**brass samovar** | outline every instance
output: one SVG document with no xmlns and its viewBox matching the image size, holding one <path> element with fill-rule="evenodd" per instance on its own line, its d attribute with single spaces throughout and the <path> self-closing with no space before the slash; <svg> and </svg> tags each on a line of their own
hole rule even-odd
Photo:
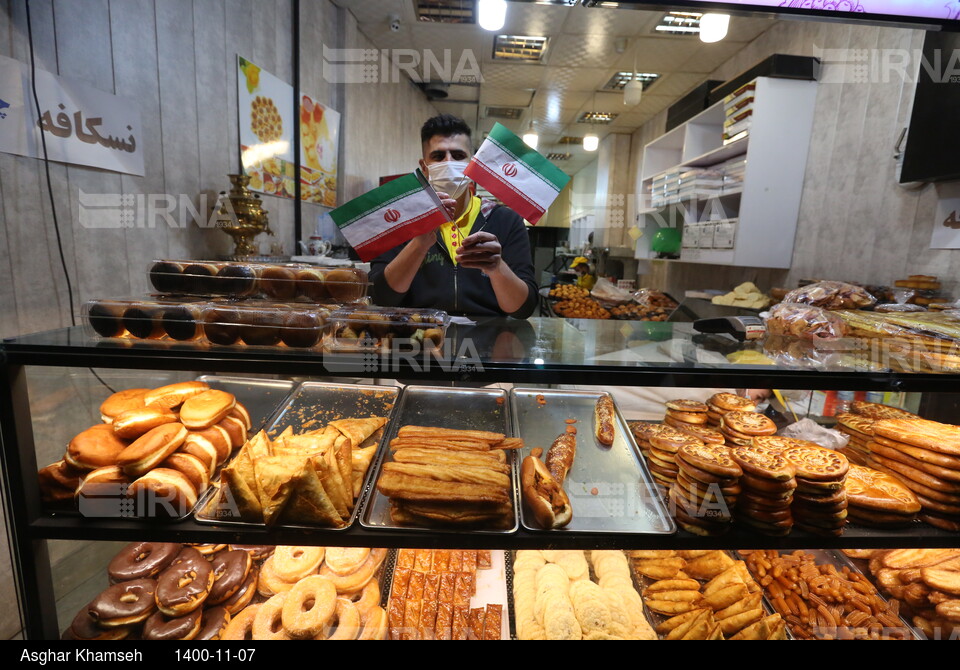
<svg viewBox="0 0 960 670">
<path fill-rule="evenodd" d="M 274 232 L 270 229 L 267 215 L 259 195 L 252 193 L 247 187 L 251 177 L 241 174 L 230 174 L 228 176 L 232 184 L 229 194 L 221 191 L 216 208 L 217 214 L 217 226 L 235 239 L 234 257 L 246 257 L 258 255 L 258 248 L 253 242 L 255 237 L 264 232 L 272 236 Z"/>
</svg>

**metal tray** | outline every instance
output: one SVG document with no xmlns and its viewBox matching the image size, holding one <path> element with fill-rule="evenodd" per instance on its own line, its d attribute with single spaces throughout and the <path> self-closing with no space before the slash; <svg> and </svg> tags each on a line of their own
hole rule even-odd
<svg viewBox="0 0 960 670">
<path fill-rule="evenodd" d="M 384 436 L 384 445 L 396 436 L 400 426 L 407 425 L 434 426 L 465 430 L 485 430 L 510 434 L 509 410 L 504 390 L 492 388 L 473 389 L 449 387 L 408 386 L 404 388 L 394 415 Z M 411 532 L 505 535 L 516 532 L 519 527 L 518 500 L 518 454 L 507 452 L 507 462 L 511 467 L 511 495 L 514 512 L 514 522 L 511 528 L 494 530 L 411 526 L 399 526 L 390 519 L 388 498 L 378 492 L 374 484 L 384 463 L 393 459 L 390 450 L 383 446 L 371 470 L 376 476 L 368 479 L 369 488 L 360 501 L 362 508 L 360 522 L 363 527 Z"/>
<path fill-rule="evenodd" d="M 213 388 L 232 393 L 247 409 L 251 417 L 252 430 L 256 431 L 275 411 L 277 407 L 289 394 L 294 385 L 292 381 L 239 377 L 232 377 L 212 375 L 201 375 L 196 380 L 204 382 Z M 71 515 L 78 514 L 95 518 L 116 518 L 140 521 L 146 517 L 132 514 L 122 505 L 120 496 L 107 495 L 103 497 L 93 496 L 86 498 L 80 503 L 82 509 L 50 510 L 55 513 Z M 189 510 L 175 517 L 150 517 L 151 520 L 163 523 L 169 523 L 181 521 L 193 515 L 203 507 L 215 486 L 214 482 L 219 472 L 219 467 L 206 490 L 198 492 L 197 503 Z"/>
<path fill-rule="evenodd" d="M 817 565 L 833 565 L 838 569 L 845 566 L 856 572 L 863 574 L 869 583 L 873 585 L 880 599 L 886 602 L 890 601 L 877 587 L 868 573 L 864 573 L 851 559 L 839 551 L 820 549 L 806 549 L 805 552 L 812 555 Z M 908 634 L 908 639 L 918 640 L 924 638 L 911 624 L 898 615 L 903 625 L 904 632 Z M 772 610 L 777 611 L 768 595 L 768 591 L 765 586 L 763 590 L 765 600 L 767 600 Z M 787 621 L 787 630 L 794 639 L 799 639 L 793 632 L 790 622 Z M 782 555 L 793 553 L 789 549 L 778 552 Z M 743 559 L 743 555 L 739 550 L 737 554 L 739 558 Z M 754 578 L 757 579 L 757 575 L 753 574 Z"/>
<path fill-rule="evenodd" d="M 568 427 L 567 420 L 576 420 L 578 443 L 575 461 L 563 485 L 573 507 L 573 519 L 564 529 L 543 530 L 526 508 L 522 509 L 521 518 L 524 528 L 548 533 L 569 532 L 587 532 L 649 534 L 671 534 L 676 532 L 676 526 L 655 486 L 633 436 L 618 408 L 615 412 L 615 441 L 607 448 L 595 439 L 594 416 L 596 400 L 606 393 L 591 391 L 559 391 L 543 389 L 512 389 L 510 394 L 515 434 L 525 440 L 518 461 L 527 456 L 534 447 L 541 447 L 546 452 L 554 441 Z"/>
<path fill-rule="evenodd" d="M 317 382 L 303 382 L 288 397 L 286 401 L 275 410 L 262 426 L 272 438 L 278 435 L 288 426 L 292 426 L 297 433 L 321 428 L 331 421 L 344 418 L 361 418 L 371 416 L 386 416 L 390 419 L 383 434 L 387 434 L 393 422 L 391 417 L 399 391 L 399 387 L 351 384 L 347 385 Z M 237 520 L 218 516 L 217 506 L 219 486 L 215 484 L 194 515 L 197 522 L 252 528 L 263 528 L 264 524 Z M 356 520 L 365 492 L 369 488 L 372 475 L 375 469 L 372 463 L 346 526 L 338 529 L 324 528 L 330 531 L 341 531 L 350 528 Z M 282 524 L 283 527 L 313 529 L 313 525 Z M 374 463 L 380 457 L 378 452 L 374 457 Z M 383 448 L 382 437 L 378 450 Z"/>
</svg>

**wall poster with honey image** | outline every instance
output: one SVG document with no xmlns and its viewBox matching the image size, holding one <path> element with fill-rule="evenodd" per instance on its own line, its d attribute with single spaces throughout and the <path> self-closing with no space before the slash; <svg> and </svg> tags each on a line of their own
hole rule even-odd
<svg viewBox="0 0 960 670">
<path fill-rule="evenodd" d="M 337 206 L 337 181 L 340 114 L 336 111 L 305 94 L 301 94 L 300 105 L 301 177 L 301 197 L 304 201 L 317 203 L 330 207 Z"/>
<path fill-rule="evenodd" d="M 249 188 L 254 191 L 276 196 L 293 198 L 295 193 L 295 171 L 293 161 L 294 147 L 295 117 L 292 86 L 246 59 L 238 55 L 238 107 L 240 154 L 243 172 L 250 177 Z"/>
</svg>

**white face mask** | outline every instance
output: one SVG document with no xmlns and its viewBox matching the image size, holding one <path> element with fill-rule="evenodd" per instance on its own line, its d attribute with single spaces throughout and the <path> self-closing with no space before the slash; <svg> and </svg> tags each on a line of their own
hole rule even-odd
<svg viewBox="0 0 960 670">
<path fill-rule="evenodd" d="M 452 198 L 456 199 L 466 190 L 471 181 L 463 175 L 468 163 L 460 161 L 443 161 L 427 165 L 429 182 L 436 191 L 446 193 Z"/>
</svg>

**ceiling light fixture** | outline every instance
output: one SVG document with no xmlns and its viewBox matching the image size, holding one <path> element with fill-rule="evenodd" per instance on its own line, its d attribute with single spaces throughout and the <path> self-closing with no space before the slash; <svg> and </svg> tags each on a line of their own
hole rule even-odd
<svg viewBox="0 0 960 670">
<path fill-rule="evenodd" d="M 641 102 L 643 90 L 643 83 L 636 77 L 637 69 L 637 58 L 639 50 L 639 42 L 638 42 L 635 53 L 633 72 L 633 76 L 629 82 L 624 86 L 624 94 L 623 101 L 625 106 L 636 106 Z"/>
<path fill-rule="evenodd" d="M 703 43 L 714 43 L 719 41 L 726 37 L 728 31 L 730 19 L 730 15 L 722 14 L 709 13 L 703 15 L 700 19 L 700 38 Z"/>
<path fill-rule="evenodd" d="M 588 152 L 592 152 L 597 150 L 599 145 L 599 137 L 591 132 L 583 137 L 583 149 Z"/>
<path fill-rule="evenodd" d="M 478 0 L 478 23 L 484 29 L 490 31 L 495 31 L 499 30 L 504 26 L 505 22 L 507 7 L 506 0 Z"/>
</svg>

